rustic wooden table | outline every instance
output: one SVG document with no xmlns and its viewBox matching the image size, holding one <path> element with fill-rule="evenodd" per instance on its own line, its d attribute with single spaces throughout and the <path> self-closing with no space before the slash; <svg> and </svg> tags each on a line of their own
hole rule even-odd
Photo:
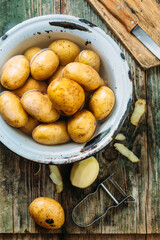
<svg viewBox="0 0 160 240">
<path fill-rule="evenodd" d="M 102 150 L 97 156 L 100 164 L 100 173 L 96 182 L 89 188 L 85 190 L 76 189 L 70 185 L 69 179 L 70 165 L 61 167 L 64 180 L 64 190 L 62 194 L 58 195 L 53 184 L 50 179 L 48 166 L 42 165 L 41 171 L 38 175 L 34 175 L 38 167 L 36 163 L 23 159 L 9 150 L 2 143 L 0 146 L 0 239 L 75 239 L 121 239 L 160 239 L 160 204 L 160 168 L 159 163 L 160 129 L 160 67 L 153 68 L 145 72 L 137 65 L 110 31 L 92 9 L 85 0 L 0 0 L 0 35 L 4 34 L 7 30 L 24 20 L 35 16 L 54 13 L 74 15 L 89 20 L 101 28 L 115 40 L 122 50 L 127 60 L 130 67 L 134 86 L 132 107 L 130 113 L 123 126 L 121 131 L 127 137 L 125 143 L 140 158 L 140 162 L 133 164 L 121 155 L 111 154 L 110 148 Z M 116 172 L 115 177 L 128 194 L 132 194 L 136 200 L 136 203 L 131 203 L 119 209 L 111 211 L 109 215 L 94 225 L 85 229 L 82 229 L 74 225 L 71 219 L 71 211 L 76 202 L 80 200 L 87 193 L 95 189 L 98 183 L 112 172 Z M 66 216 L 66 222 L 63 228 L 57 232 L 43 230 L 34 224 L 29 215 L 28 208 L 30 202 L 38 196 L 45 196 L 52 197 L 61 202 L 65 210 Z M 147 103 L 146 113 L 142 118 L 138 127 L 132 126 L 129 121 L 135 102 L 140 97 L 146 99 Z M 103 195 L 99 194 L 91 203 L 86 205 L 99 212 L 105 199 Z M 84 213 L 80 212 L 82 217 Z M 88 207 L 85 214 L 87 215 Z"/>
</svg>

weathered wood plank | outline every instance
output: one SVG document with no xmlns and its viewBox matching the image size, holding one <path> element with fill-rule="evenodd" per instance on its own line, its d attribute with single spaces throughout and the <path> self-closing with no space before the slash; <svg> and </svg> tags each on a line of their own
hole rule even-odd
<svg viewBox="0 0 160 240">
<path fill-rule="evenodd" d="M 146 208 L 147 216 L 147 232 L 150 233 L 159 233 L 160 225 L 160 161 L 159 163 L 160 155 L 160 100 L 160 67 L 158 67 L 150 70 L 146 72 L 147 78 L 147 97 L 148 105 L 147 103 L 148 109 L 148 115 L 147 122 L 148 130 L 147 128 L 148 140 L 148 166 L 149 170 L 148 181 L 148 192 L 147 197 L 148 195 L 148 200 Z"/>
<path fill-rule="evenodd" d="M 160 239 L 160 235 L 159 234 L 155 234 L 153 235 L 146 235 L 146 240 L 159 240 Z"/>
<path fill-rule="evenodd" d="M 146 218 L 145 214 L 146 192 L 147 182 L 146 180 L 148 175 L 147 168 L 148 165 L 147 160 L 147 149 L 146 126 L 146 116 L 144 116 L 139 127 L 135 128 L 129 122 L 129 116 L 127 119 L 123 127 L 123 133 L 126 135 L 127 139 L 126 143 L 141 159 L 139 164 L 132 164 L 123 157 L 121 155 L 111 162 L 105 158 L 105 149 L 97 155 L 101 168 L 100 175 L 97 181 L 89 188 L 85 190 L 80 190 L 70 187 L 68 179 L 69 178 L 68 169 L 63 174 L 67 176 L 65 182 L 66 182 L 65 189 L 70 189 L 62 194 L 63 204 L 68 216 L 64 230 L 68 233 L 83 233 L 87 232 L 92 233 L 142 233 L 146 233 Z M 111 212 L 108 218 L 107 217 L 103 218 L 100 222 L 86 229 L 81 229 L 72 224 L 71 219 L 71 210 L 78 201 L 91 191 L 93 191 L 100 180 L 104 179 L 107 175 L 112 173 L 116 168 L 116 177 L 121 185 L 131 194 L 136 198 L 136 204 L 130 204 L 125 208 L 117 210 Z M 66 2 L 65 12 L 63 13 L 69 12 L 73 15 L 86 19 L 105 30 L 110 35 L 117 41 L 116 39 L 92 10 L 86 2 L 76 1 L 71 0 Z M 118 43 L 125 55 L 129 64 L 134 83 L 134 95 L 132 107 L 133 110 L 134 101 L 139 97 L 146 98 L 145 79 L 145 73 L 139 68 L 137 66 L 127 53 L 122 46 Z M 94 199 L 97 203 L 92 203 L 87 202 L 86 206 L 92 205 L 91 210 L 96 208 L 98 213 L 100 213 L 102 209 L 102 204 L 105 200 L 104 195 L 100 194 Z M 82 218 L 86 219 L 89 214 L 89 209 L 87 206 Z M 67 207 L 70 203 L 70 208 Z M 75 8 L 72 8 L 73 4 Z M 80 214 L 83 214 L 81 211 Z"/>
<path fill-rule="evenodd" d="M 7 148 L 0 143 L 0 174 L 2 181 L 0 188 L 0 228 L 0 232 L 19 232 L 23 233 L 29 231 L 30 233 L 47 232 L 49 235 L 42 234 L 42 235 L 34 234 L 33 239 L 44 239 L 48 237 L 56 239 L 93 239 L 93 235 L 86 236 L 76 235 L 70 236 L 50 235 L 50 231 L 44 230 L 37 227 L 31 219 L 28 212 L 28 207 L 31 201 L 38 196 L 45 196 L 52 197 L 61 202 L 65 209 L 66 215 L 66 222 L 62 230 L 64 234 L 95 233 L 145 233 L 160 232 L 159 219 L 160 214 L 159 203 L 159 150 L 159 90 L 157 90 L 159 86 L 160 72 L 159 68 L 148 71 L 145 82 L 145 73 L 138 67 L 112 33 L 106 27 L 100 19 L 89 6 L 85 0 L 60 0 L 54 0 L 21 0 L 18 2 L 15 0 L 10 1 L 2 0 L 0 11 L 0 35 L 16 24 L 26 19 L 37 15 L 53 13 L 62 13 L 74 15 L 89 20 L 106 31 L 119 45 L 123 52 L 130 66 L 134 87 L 133 103 L 130 113 L 131 114 L 135 100 L 140 97 L 146 98 L 146 83 L 147 85 L 147 98 L 148 110 L 141 120 L 140 125 L 136 128 L 129 124 L 129 117 L 127 118 L 121 131 L 125 134 L 127 138 L 125 144 L 137 154 L 140 158 L 140 163 L 134 165 L 120 155 L 116 155 L 114 159 L 109 159 L 109 150 L 105 149 L 97 155 L 101 168 L 99 177 L 95 183 L 89 188 L 82 190 L 72 187 L 69 181 L 70 170 L 71 166 L 63 166 L 62 170 L 64 181 L 64 191 L 61 196 L 56 194 L 54 186 L 49 178 L 49 174 L 48 167 L 43 165 L 40 173 L 36 176 L 33 175 L 37 170 L 38 166 L 37 164 L 21 158 L 7 149 Z M 116 170 L 116 177 L 119 183 L 125 190 L 136 198 L 136 204 L 129 204 L 123 208 L 111 212 L 108 217 L 103 218 L 100 222 L 86 229 L 81 229 L 73 224 L 71 217 L 71 211 L 74 205 L 86 194 L 95 189 L 96 185 L 109 174 Z M 92 210 L 97 209 L 97 213 L 101 211 L 103 206 L 100 203 L 104 202 L 105 198 L 101 193 L 95 199 L 96 209 L 93 203 L 91 205 Z M 23 235 L 14 235 L 13 239 L 27 239 L 32 237 L 28 234 Z M 113 236 L 103 235 L 97 235 L 95 239 L 116 239 Z M 117 239 L 125 239 L 129 239 L 129 234 L 120 238 L 117 234 Z M 4 239 L 13 235 L 2 235 Z M 86 211 L 84 217 L 90 211 L 86 207 Z M 147 159 L 147 150 L 149 154 L 149 163 Z M 132 239 L 144 239 L 137 236 Z M 88 201 L 86 206 L 91 207 Z M 147 135 L 148 137 L 148 149 L 147 146 Z M 145 125 L 148 124 L 148 129 Z"/>
<path fill-rule="evenodd" d="M 43 165 L 40 174 L 34 177 L 34 174 L 37 170 L 38 165 L 37 164 L 21 158 L 9 150 L 1 144 L 0 147 L 0 154 L 1 158 L 0 165 L 0 174 L 1 178 L 0 193 L 1 197 L 0 202 L 0 232 L 43 232 L 44 230 L 36 226 L 34 222 L 30 218 L 28 210 L 29 205 L 36 197 L 41 196 L 46 196 L 54 198 L 60 201 L 61 197 L 60 195 L 55 194 L 55 188 L 52 182 L 50 181 L 49 176 L 48 166 Z M 35 0 L 22 0 L 18 2 L 16 0 L 10 1 L 5 0 L 1 2 L 0 15 L 0 35 L 2 35 L 10 28 L 28 18 L 40 15 L 52 13 L 60 13 L 60 0 L 54 0 L 56 1 L 48 0 L 47 1 L 41 0 L 33 1 Z M 60 230 L 56 231 L 60 233 Z"/>
<path fill-rule="evenodd" d="M 92 235 L 94 234 L 86 235 L 73 235 L 75 234 L 70 235 L 66 235 L 60 234 L 61 235 L 49 234 L 0 234 L 0 240 L 40 240 L 53 240 L 51 239 L 58 240 L 93 240 L 91 239 L 100 240 L 158 240 L 160 239 L 160 235 L 159 234 L 149 235 L 136 235 L 138 234 L 132 235 L 110 235 Z"/>
<path fill-rule="evenodd" d="M 69 235 L 63 239 L 70 240 L 84 240 L 82 239 L 89 240 L 95 239 L 98 240 L 145 240 L 145 235 L 94 235 L 90 234 L 92 235 L 84 235 L 86 236 L 82 235 Z"/>
<path fill-rule="evenodd" d="M 51 239 L 58 240 L 93 240 L 91 239 L 100 240 L 146 240 L 146 236 L 147 238 L 147 240 L 158 240 L 158 238 L 156 238 L 160 235 L 155 236 L 155 235 L 148 236 L 142 235 L 92 235 L 94 234 L 88 235 L 66 235 L 44 234 L 7 234 L 9 235 L 4 234 L 0 234 L 0 240 L 32 240 L 30 239 L 38 240 L 53 240 Z"/>
<path fill-rule="evenodd" d="M 111 14 L 105 6 L 100 2 L 104 1 L 94 0 L 88 0 L 88 1 L 99 15 L 115 34 L 118 38 L 124 45 L 132 55 L 137 62 L 139 63 L 142 68 L 147 69 L 159 65 L 159 60 L 133 35 L 127 31 L 124 25 Z M 140 26 L 158 45 L 159 43 L 159 34 L 156 34 L 160 31 L 159 24 L 159 20 L 160 8 L 158 2 L 151 0 L 145 1 L 133 0 L 135 1 L 127 0 L 123 1 L 117 0 L 117 4 L 127 12 Z M 141 51 L 138 50 L 141 49 Z"/>
<path fill-rule="evenodd" d="M 51 239 L 58 240 L 93 240 L 91 239 L 100 240 L 158 240 L 160 239 L 160 235 L 120 235 L 92 235 L 94 234 L 88 235 L 66 235 L 44 234 L 0 234 L 0 240 L 40 240 L 53 240 Z"/>
</svg>

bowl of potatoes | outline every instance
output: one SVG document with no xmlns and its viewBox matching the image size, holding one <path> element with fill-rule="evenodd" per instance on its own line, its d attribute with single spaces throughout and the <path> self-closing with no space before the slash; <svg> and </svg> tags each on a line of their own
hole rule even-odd
<svg viewBox="0 0 160 240">
<path fill-rule="evenodd" d="M 27 20 L 17 25 L 11 29 L 0 38 L 0 125 L 1 129 L 0 138 L 1 142 L 14 152 L 19 155 L 27 159 L 42 163 L 51 164 L 63 164 L 70 163 L 81 160 L 94 154 L 102 149 L 114 139 L 127 115 L 130 107 L 132 96 L 132 85 L 129 68 L 123 54 L 117 44 L 102 30 L 86 20 L 67 15 L 46 15 Z"/>
</svg>

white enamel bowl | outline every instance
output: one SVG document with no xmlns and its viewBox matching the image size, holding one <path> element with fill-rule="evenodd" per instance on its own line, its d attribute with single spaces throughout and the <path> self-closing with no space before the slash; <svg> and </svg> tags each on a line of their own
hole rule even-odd
<svg viewBox="0 0 160 240">
<path fill-rule="evenodd" d="M 94 139 L 91 144 L 84 148 L 84 144 L 69 143 L 55 146 L 49 146 L 41 145 L 32 140 L 32 138 L 24 134 L 20 130 L 10 127 L 0 116 L 0 141 L 11 150 L 24 158 L 38 162 L 49 164 L 64 164 L 74 162 L 85 158 L 94 154 L 103 148 L 115 137 L 127 115 L 130 105 L 132 97 L 132 83 L 130 77 L 130 71 L 123 55 L 120 49 L 114 41 L 99 28 L 86 20 L 77 18 L 73 16 L 63 15 L 46 15 L 27 20 L 14 27 L 1 37 L 0 42 L 0 70 L 1 70 L 6 61 L 14 55 L 23 54 L 26 49 L 33 46 L 47 47 L 53 40 L 60 39 L 67 39 L 75 42 L 83 49 L 91 49 L 95 51 L 100 55 L 101 61 L 101 68 L 100 73 L 103 78 L 109 80 L 109 85 L 114 92 L 116 97 L 116 103 L 113 111 L 109 118 L 97 128 L 97 130 L 94 136 L 100 133 L 98 138 Z M 105 133 L 102 132 L 106 129 Z"/>
</svg>

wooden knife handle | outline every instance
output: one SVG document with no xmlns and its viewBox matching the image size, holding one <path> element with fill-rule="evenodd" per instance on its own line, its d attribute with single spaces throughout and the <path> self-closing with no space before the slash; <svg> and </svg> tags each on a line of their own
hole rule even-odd
<svg viewBox="0 0 160 240">
<path fill-rule="evenodd" d="M 127 14 L 123 8 L 122 10 L 122 7 L 115 1 L 117 0 L 99 0 L 107 9 L 109 12 L 123 24 L 130 33 L 132 31 L 135 26 L 136 28 L 137 23 L 128 13 Z"/>
</svg>

